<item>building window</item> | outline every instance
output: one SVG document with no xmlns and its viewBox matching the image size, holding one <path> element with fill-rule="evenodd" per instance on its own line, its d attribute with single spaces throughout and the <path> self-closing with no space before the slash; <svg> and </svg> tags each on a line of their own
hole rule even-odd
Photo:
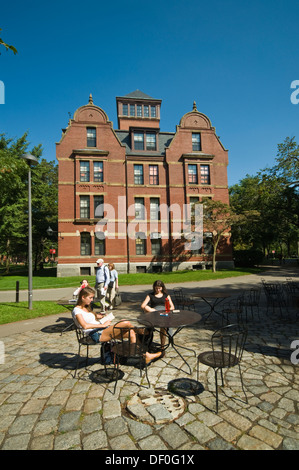
<svg viewBox="0 0 299 470">
<path fill-rule="evenodd" d="M 128 116 L 128 104 L 123 104 L 122 106 L 123 110 L 123 114 L 124 116 Z"/>
<path fill-rule="evenodd" d="M 134 149 L 137 150 L 144 150 L 144 133 L 140 132 L 134 132 Z"/>
<path fill-rule="evenodd" d="M 156 117 L 156 106 L 151 106 L 151 117 L 154 118 Z"/>
<path fill-rule="evenodd" d="M 194 218 L 195 216 L 195 204 L 198 203 L 199 203 L 199 197 L 190 197 L 190 214 L 191 218 Z"/>
<path fill-rule="evenodd" d="M 154 133 L 147 133 L 146 136 L 146 150 L 156 150 L 156 134 Z"/>
<path fill-rule="evenodd" d="M 197 169 L 197 165 L 195 164 L 188 164 L 188 182 L 192 184 L 198 184 L 198 178 Z"/>
<path fill-rule="evenodd" d="M 210 169 L 209 165 L 200 165 L 201 180 L 201 184 L 210 184 Z"/>
<path fill-rule="evenodd" d="M 134 164 L 134 184 L 137 185 L 142 185 L 144 184 L 143 169 L 143 165 Z"/>
<path fill-rule="evenodd" d="M 90 162 L 88 161 L 80 161 L 80 182 L 89 182 L 90 180 Z"/>
<path fill-rule="evenodd" d="M 94 161 L 93 165 L 94 173 L 94 182 L 103 182 L 103 162 L 101 161 Z"/>
<path fill-rule="evenodd" d="M 161 234 L 154 234 L 157 235 L 157 237 L 151 238 L 151 254 L 154 255 L 160 255 L 161 253 L 161 239 L 159 236 Z"/>
<path fill-rule="evenodd" d="M 144 202 L 144 198 L 135 198 L 135 219 L 142 220 L 146 219 L 145 218 L 145 211 Z"/>
<path fill-rule="evenodd" d="M 144 105 L 144 117 L 149 117 L 149 106 L 148 105 Z"/>
<path fill-rule="evenodd" d="M 90 233 L 86 232 L 82 232 L 80 238 L 80 254 L 83 256 L 90 255 L 91 253 L 91 240 Z"/>
<path fill-rule="evenodd" d="M 96 128 L 92 128 L 88 127 L 87 130 L 87 147 L 96 147 Z"/>
<path fill-rule="evenodd" d="M 105 239 L 99 239 L 96 235 L 94 238 L 95 247 L 94 245 L 95 253 L 93 254 L 98 255 L 105 255 Z"/>
<path fill-rule="evenodd" d="M 160 209 L 159 211 L 160 206 L 160 202 L 159 198 L 150 198 L 150 220 L 159 220 L 160 216 Z"/>
<path fill-rule="evenodd" d="M 201 149 L 201 138 L 200 133 L 192 133 L 192 150 L 195 151 L 200 151 Z"/>
<path fill-rule="evenodd" d="M 142 105 L 137 105 L 137 115 L 138 117 L 142 117 Z"/>
<path fill-rule="evenodd" d="M 98 195 L 100 196 L 94 196 L 94 218 L 103 218 L 104 214 L 104 210 L 103 206 L 104 202 L 104 196 L 102 195 Z"/>
<path fill-rule="evenodd" d="M 214 250 L 212 240 L 212 234 L 209 232 L 205 232 L 203 235 L 203 242 L 202 253 L 212 255 Z"/>
<path fill-rule="evenodd" d="M 136 255 L 146 255 L 146 241 L 145 234 L 142 235 L 144 236 L 137 236 L 136 240 L 135 241 L 136 251 Z"/>
<path fill-rule="evenodd" d="M 149 165 L 149 184 L 154 185 L 158 185 L 159 183 L 159 178 L 158 165 Z"/>
<path fill-rule="evenodd" d="M 88 196 L 80 196 L 80 218 L 89 219 L 90 217 L 90 197 Z"/>
<path fill-rule="evenodd" d="M 130 105 L 130 116 L 135 116 L 135 105 Z"/>
</svg>

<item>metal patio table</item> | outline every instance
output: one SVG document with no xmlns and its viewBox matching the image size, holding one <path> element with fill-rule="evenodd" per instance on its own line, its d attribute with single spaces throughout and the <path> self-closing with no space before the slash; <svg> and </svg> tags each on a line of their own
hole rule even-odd
<svg viewBox="0 0 299 470">
<path fill-rule="evenodd" d="M 175 343 L 175 337 L 184 327 L 192 325 L 200 321 L 202 317 L 199 313 L 193 311 L 187 310 L 175 310 L 168 313 L 162 310 L 162 311 L 156 310 L 158 311 L 148 312 L 137 318 L 137 321 L 141 324 L 149 322 L 153 325 L 154 328 L 161 328 L 165 330 L 165 334 L 168 339 L 168 343 L 163 350 L 165 350 L 170 346 L 172 346 L 184 362 L 188 367 L 190 372 L 189 375 L 191 375 L 191 369 L 189 365 L 185 359 L 178 350 L 178 348 L 185 349 L 193 352 L 196 358 L 196 354 L 194 350 L 181 345 Z M 169 329 L 175 329 L 174 333 L 170 334 Z"/>
<path fill-rule="evenodd" d="M 203 291 L 205 292 L 200 292 L 192 295 L 195 297 L 200 297 L 209 307 L 208 315 L 205 319 L 206 322 L 213 312 L 222 317 L 222 313 L 215 309 L 218 305 L 226 299 L 232 296 L 230 295 L 232 294 L 222 292 L 220 291 Z"/>
</svg>

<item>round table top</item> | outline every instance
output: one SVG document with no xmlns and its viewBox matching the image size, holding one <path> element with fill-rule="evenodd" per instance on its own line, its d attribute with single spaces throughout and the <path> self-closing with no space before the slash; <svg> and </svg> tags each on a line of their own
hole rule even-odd
<svg viewBox="0 0 299 470">
<path fill-rule="evenodd" d="M 142 324 L 148 322 L 149 322 L 155 327 L 167 328 L 185 326 L 193 324 L 201 320 L 202 316 L 198 313 L 190 310 L 175 310 L 170 312 L 166 317 L 165 311 L 160 311 L 148 312 L 143 314 L 137 318 L 137 321 Z"/>
<path fill-rule="evenodd" d="M 214 291 L 208 292 L 210 291 L 204 291 L 204 292 L 192 294 L 192 296 L 197 297 L 216 298 L 226 298 L 231 296 L 232 294 L 219 291 Z"/>
</svg>

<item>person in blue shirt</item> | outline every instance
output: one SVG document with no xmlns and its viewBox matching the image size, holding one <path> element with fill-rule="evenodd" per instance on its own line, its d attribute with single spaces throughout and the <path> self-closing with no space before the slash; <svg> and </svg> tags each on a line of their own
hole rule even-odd
<svg viewBox="0 0 299 470">
<path fill-rule="evenodd" d="M 96 281 L 95 288 L 97 293 L 97 297 L 99 300 L 102 306 L 102 312 L 106 313 L 105 312 L 105 299 L 108 287 L 108 285 L 110 281 L 110 276 L 108 267 L 104 264 L 104 260 L 102 259 L 98 259 L 96 263 L 98 267 L 96 274 Z"/>
</svg>

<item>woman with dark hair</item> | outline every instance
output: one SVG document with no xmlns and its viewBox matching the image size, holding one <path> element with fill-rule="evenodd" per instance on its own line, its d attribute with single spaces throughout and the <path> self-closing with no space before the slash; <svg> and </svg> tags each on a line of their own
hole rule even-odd
<svg viewBox="0 0 299 470">
<path fill-rule="evenodd" d="M 95 293 L 94 289 L 87 287 L 80 291 L 78 300 L 76 305 L 72 312 L 72 316 L 77 327 L 82 328 L 85 335 L 89 335 L 96 343 L 110 341 L 113 336 L 113 326 L 110 319 L 102 323 L 98 321 L 106 315 L 97 314 L 92 311 L 91 305 L 93 301 Z M 161 353 L 150 353 L 146 352 L 144 358 L 147 364 L 161 356 Z M 134 326 L 128 321 L 124 320 L 118 323 L 118 326 L 131 328 Z M 137 336 L 134 330 L 130 330 L 131 342 L 137 342 Z M 114 332 L 114 339 L 116 336 L 117 329 Z"/>
<path fill-rule="evenodd" d="M 154 311 L 159 310 L 165 310 L 165 301 L 169 301 L 169 309 L 174 311 L 174 305 L 170 296 L 167 292 L 164 282 L 160 280 L 156 280 L 153 285 L 153 291 L 147 295 L 141 306 L 145 313 Z M 161 348 L 163 349 L 165 345 L 166 332 L 164 328 L 160 328 L 160 334 Z"/>
</svg>

